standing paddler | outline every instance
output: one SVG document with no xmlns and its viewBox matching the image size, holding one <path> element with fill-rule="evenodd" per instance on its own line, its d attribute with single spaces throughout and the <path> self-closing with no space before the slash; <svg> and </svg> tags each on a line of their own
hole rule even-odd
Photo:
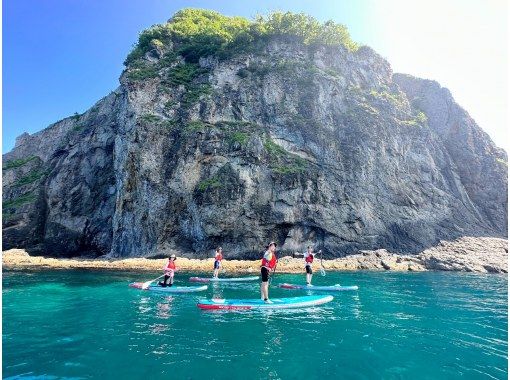
<svg viewBox="0 0 510 380">
<path fill-rule="evenodd" d="M 218 247 L 216 250 L 215 255 L 214 267 L 213 278 L 218 278 L 218 273 L 220 269 L 222 266 L 223 255 L 222 252 L 222 247 Z"/>
<path fill-rule="evenodd" d="M 315 254 L 314 254 L 312 246 L 308 246 L 307 248 L 307 252 L 303 253 L 298 253 L 298 255 L 303 255 L 305 263 L 306 280 L 306 284 L 310 286 L 311 286 L 312 279 L 313 273 L 312 266 L 314 259 Z M 320 250 L 319 253 L 321 252 Z"/>
<path fill-rule="evenodd" d="M 267 249 L 263 256 L 261 264 L 261 286 L 260 284 L 261 299 L 268 303 L 272 303 L 269 299 L 268 293 L 270 272 L 275 270 L 277 261 L 276 252 L 276 242 L 271 242 L 267 247 Z"/>
<path fill-rule="evenodd" d="M 163 286 L 161 287 L 173 286 L 174 277 L 174 273 L 176 270 L 175 259 L 176 261 L 176 256 L 175 254 L 171 254 L 166 264 L 163 269 L 164 271 L 164 280 L 163 282 L 159 282 L 158 285 Z M 169 279 L 170 281 L 171 282 L 167 283 Z"/>
</svg>

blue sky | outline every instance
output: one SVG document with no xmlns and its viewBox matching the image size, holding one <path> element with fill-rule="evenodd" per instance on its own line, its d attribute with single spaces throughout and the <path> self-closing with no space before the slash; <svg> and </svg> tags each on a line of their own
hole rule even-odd
<svg viewBox="0 0 510 380">
<path fill-rule="evenodd" d="M 118 78 L 123 68 L 123 62 L 142 29 L 165 21 L 180 8 L 191 7 L 213 9 L 225 14 L 250 17 L 273 10 L 288 10 L 308 13 L 321 20 L 331 19 L 346 25 L 355 41 L 371 46 L 390 62 L 395 72 L 403 72 L 438 81 L 451 90 L 457 102 L 467 110 L 498 145 L 508 149 L 508 8 L 508 2 L 504 0 L 430 0 L 426 1 L 380 0 L 307 1 L 303 0 L 241 1 L 117 0 L 3 0 L 3 152 L 11 150 L 14 145 L 15 137 L 24 132 L 34 133 L 75 112 L 83 112 L 118 86 Z"/>
</svg>

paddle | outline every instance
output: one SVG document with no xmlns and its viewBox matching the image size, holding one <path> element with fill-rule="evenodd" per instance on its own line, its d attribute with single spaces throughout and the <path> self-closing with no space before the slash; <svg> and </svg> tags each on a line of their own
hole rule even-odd
<svg viewBox="0 0 510 380">
<path fill-rule="evenodd" d="M 146 289 L 150 286 L 151 283 L 161 278 L 162 277 L 164 277 L 164 274 L 152 280 L 148 281 L 147 281 L 143 283 L 141 288 L 145 290 Z"/>
<path fill-rule="evenodd" d="M 319 251 L 319 252 L 321 256 L 320 261 L 321 268 L 320 269 L 321 276 L 325 276 L 326 274 L 326 273 L 324 269 L 322 259 L 323 259 L 322 250 Z"/>
</svg>

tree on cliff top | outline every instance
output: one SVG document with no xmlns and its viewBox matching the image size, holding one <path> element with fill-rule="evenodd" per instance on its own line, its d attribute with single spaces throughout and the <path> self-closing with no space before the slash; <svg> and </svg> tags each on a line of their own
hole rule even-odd
<svg viewBox="0 0 510 380">
<path fill-rule="evenodd" d="M 299 38 L 303 43 L 334 46 L 343 46 L 350 50 L 356 50 L 359 46 L 352 41 L 346 27 L 331 21 L 323 23 L 308 15 L 288 12 L 275 12 L 265 16 L 259 16 L 252 21 L 242 17 L 229 17 L 214 11 L 188 8 L 177 12 L 167 23 L 155 25 L 141 32 L 137 43 L 126 59 L 125 65 L 128 66 L 152 49 L 174 43 L 177 52 L 191 62 L 197 62 L 199 58 L 212 55 L 222 58 L 237 52 L 248 51 L 256 42 L 272 36 L 293 36 Z"/>
</svg>

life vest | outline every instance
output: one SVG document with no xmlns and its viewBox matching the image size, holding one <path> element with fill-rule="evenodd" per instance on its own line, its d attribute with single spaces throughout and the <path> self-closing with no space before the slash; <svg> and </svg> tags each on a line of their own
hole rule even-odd
<svg viewBox="0 0 510 380">
<path fill-rule="evenodd" d="M 268 251 L 267 250 L 262 259 L 261 266 L 264 267 L 265 267 L 271 270 L 276 266 L 277 259 L 275 254 Z"/>
<path fill-rule="evenodd" d="M 220 253 L 216 253 L 215 258 L 216 261 L 221 261 L 223 259 L 223 255 Z"/>
<path fill-rule="evenodd" d="M 174 271 L 176 270 L 176 266 L 174 261 L 173 260 L 169 260 L 168 262 L 163 269 L 165 270 L 163 271 Z"/>
<path fill-rule="evenodd" d="M 313 262 L 314 258 L 313 254 L 308 254 L 305 258 L 305 262 L 311 264 Z"/>
</svg>

